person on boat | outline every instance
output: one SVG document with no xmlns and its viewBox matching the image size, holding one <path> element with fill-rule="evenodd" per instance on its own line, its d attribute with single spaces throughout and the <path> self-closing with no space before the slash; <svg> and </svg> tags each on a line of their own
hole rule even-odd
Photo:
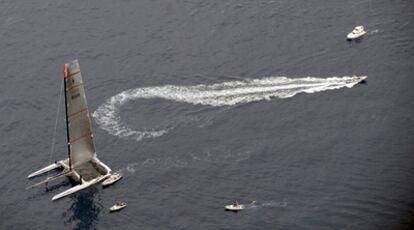
<svg viewBox="0 0 414 230">
<path fill-rule="evenodd" d="M 84 183 L 83 182 L 82 179 L 82 175 L 80 175 L 80 184 Z"/>
</svg>

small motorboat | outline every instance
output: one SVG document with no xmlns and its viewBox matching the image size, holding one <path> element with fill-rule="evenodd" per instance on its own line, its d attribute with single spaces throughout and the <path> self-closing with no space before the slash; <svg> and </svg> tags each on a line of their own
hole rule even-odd
<svg viewBox="0 0 414 230">
<path fill-rule="evenodd" d="M 111 185 L 116 182 L 120 180 L 121 178 L 122 180 L 122 174 L 118 172 L 114 172 L 116 173 L 111 174 L 107 179 L 102 182 L 102 186 L 105 187 Z"/>
<path fill-rule="evenodd" d="M 111 207 L 110 208 L 110 212 L 115 212 L 120 210 L 126 207 L 126 203 L 124 202 L 117 202 L 116 204 Z"/>
<path fill-rule="evenodd" d="M 244 205 L 240 204 L 239 205 L 236 201 L 234 204 L 228 205 L 225 206 L 225 210 L 230 211 L 236 211 L 234 212 L 240 211 L 244 209 Z"/>
<path fill-rule="evenodd" d="M 362 25 L 360 26 L 356 26 L 352 32 L 347 35 L 347 39 L 350 40 L 352 40 L 360 37 L 364 35 L 365 33 L 366 35 L 366 31 L 365 31 L 363 26 Z"/>
</svg>

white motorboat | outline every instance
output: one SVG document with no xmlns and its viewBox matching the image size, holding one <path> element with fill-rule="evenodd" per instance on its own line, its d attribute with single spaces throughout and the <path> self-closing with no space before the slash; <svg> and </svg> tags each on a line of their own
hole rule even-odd
<svg viewBox="0 0 414 230">
<path fill-rule="evenodd" d="M 114 173 L 110 175 L 107 179 L 102 182 L 102 186 L 105 187 L 113 184 L 123 178 L 121 173 L 117 172 Z"/>
<path fill-rule="evenodd" d="M 366 35 L 366 31 L 365 31 L 363 26 L 362 25 L 360 26 L 356 26 L 352 32 L 347 35 L 347 39 L 352 40 L 360 37 L 364 35 L 365 33 Z"/>
<path fill-rule="evenodd" d="M 117 202 L 116 204 L 111 207 L 110 208 L 110 212 L 115 212 L 120 210 L 126 207 L 126 203 L 124 202 Z"/>
<path fill-rule="evenodd" d="M 226 205 L 225 208 L 225 210 L 232 211 L 240 211 L 244 209 L 244 205 L 240 204 L 239 205 L 236 201 L 236 203 L 230 205 Z"/>
</svg>

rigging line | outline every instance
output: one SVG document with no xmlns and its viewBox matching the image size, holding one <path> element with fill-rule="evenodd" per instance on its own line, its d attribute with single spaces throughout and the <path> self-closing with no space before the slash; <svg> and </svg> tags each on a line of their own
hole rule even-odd
<svg viewBox="0 0 414 230">
<path fill-rule="evenodd" d="M 60 110 L 62 98 L 63 90 L 63 80 L 61 86 L 59 93 L 60 91 L 59 95 L 57 111 L 55 122 L 54 130 L 53 134 L 52 141 L 51 151 L 49 157 L 49 164 L 51 164 L 52 157 L 54 152 L 55 143 L 57 128 L 58 123 L 58 119 L 60 115 Z"/>
</svg>

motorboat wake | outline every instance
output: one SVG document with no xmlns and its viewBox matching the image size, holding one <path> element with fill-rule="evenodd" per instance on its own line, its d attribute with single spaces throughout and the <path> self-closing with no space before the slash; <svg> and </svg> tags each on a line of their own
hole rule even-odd
<svg viewBox="0 0 414 230">
<path fill-rule="evenodd" d="M 152 138 L 159 137 L 167 133 L 170 129 L 158 129 L 134 130 L 122 121 L 120 114 L 122 106 L 133 100 L 142 99 L 151 99 L 158 98 L 177 102 L 218 107 L 249 103 L 257 101 L 270 100 L 273 98 L 289 98 L 301 93 L 312 93 L 343 88 L 351 88 L 357 84 L 367 79 L 367 76 L 345 76 L 343 77 L 317 78 L 315 77 L 295 78 L 279 77 L 270 77 L 258 79 L 250 79 L 238 81 L 232 81 L 208 85 L 203 84 L 192 86 L 169 85 L 139 88 L 127 90 L 115 95 L 108 99 L 93 114 L 94 119 L 101 128 L 111 134 L 123 138 L 133 139 L 139 141 L 145 138 Z"/>
</svg>

